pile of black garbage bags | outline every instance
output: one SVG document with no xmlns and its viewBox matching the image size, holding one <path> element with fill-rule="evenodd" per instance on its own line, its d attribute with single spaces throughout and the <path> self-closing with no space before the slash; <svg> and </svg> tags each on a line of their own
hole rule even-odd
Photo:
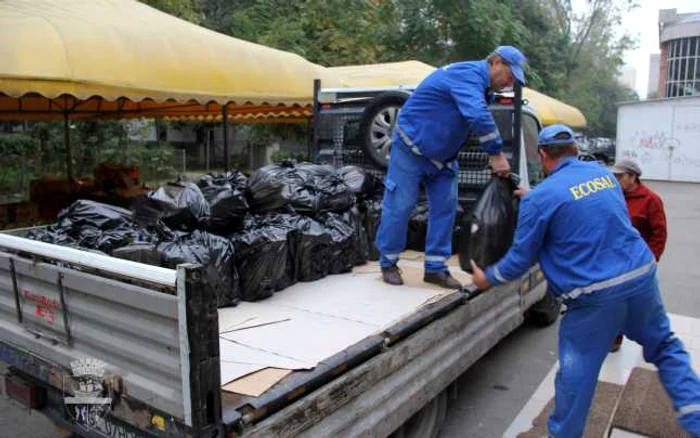
<svg viewBox="0 0 700 438">
<path fill-rule="evenodd" d="M 152 265 L 173 268 L 182 263 L 199 263 L 205 267 L 209 284 L 215 288 L 219 307 L 232 306 L 241 300 L 254 301 L 261 300 L 300 281 L 315 281 L 326 276 L 350 271 L 353 267 L 379 258 L 373 243 L 381 214 L 382 182 L 354 166 L 340 168 L 287 161 L 261 168 L 248 178 L 239 171 L 204 176 L 197 183 L 181 182 L 167 184 L 136 200 L 130 210 L 87 200 L 79 200 L 59 214 L 56 225 L 30 232 L 28 238 L 79 248 Z"/>
</svg>

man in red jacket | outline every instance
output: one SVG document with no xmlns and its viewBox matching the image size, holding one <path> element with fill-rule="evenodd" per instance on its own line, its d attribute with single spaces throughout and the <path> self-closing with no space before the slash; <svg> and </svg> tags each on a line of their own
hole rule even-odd
<svg viewBox="0 0 700 438">
<path fill-rule="evenodd" d="M 667 229 L 665 212 L 661 198 L 640 181 L 641 169 L 637 163 L 629 159 L 622 159 L 614 164 L 612 171 L 620 183 L 623 190 L 629 213 L 633 226 L 638 230 L 658 261 L 664 251 L 667 238 Z"/>
<path fill-rule="evenodd" d="M 641 169 L 637 163 L 630 159 L 620 159 L 613 167 L 612 171 L 617 178 L 623 191 L 632 225 L 637 229 L 653 253 L 658 262 L 665 248 L 667 237 L 667 223 L 662 200 L 658 195 L 641 182 L 640 177 L 642 173 Z M 623 335 L 617 335 L 611 351 L 618 351 L 623 341 Z"/>
</svg>

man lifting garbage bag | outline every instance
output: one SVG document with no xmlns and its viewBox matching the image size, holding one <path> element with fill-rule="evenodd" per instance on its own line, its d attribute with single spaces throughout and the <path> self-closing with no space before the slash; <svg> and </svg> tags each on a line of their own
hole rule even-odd
<svg viewBox="0 0 700 438">
<path fill-rule="evenodd" d="M 424 281 L 452 289 L 459 289 L 462 285 L 450 275 L 446 262 L 451 255 L 452 234 L 457 206 L 457 175 L 459 170 L 456 158 L 462 146 L 470 135 L 476 135 L 483 150 L 490 155 L 492 169 L 499 174 L 507 174 L 511 167 L 502 152 L 502 138 L 487 105 L 486 95 L 489 90 L 496 91 L 511 87 L 515 80 L 524 84 L 523 65 L 527 58 L 513 46 L 500 46 L 487 59 L 479 61 L 460 62 L 440 68 L 425 78 L 402 107 L 394 134 L 388 172 L 386 179 L 381 221 L 376 243 L 381 255 L 380 261 L 383 279 L 387 284 L 402 285 L 403 281 L 397 263 L 401 252 L 405 249 L 408 222 L 418 199 L 420 183 L 425 184 L 429 208 Z"/>
<path fill-rule="evenodd" d="M 547 178 L 529 193 L 523 190 L 513 245 L 501 260 L 485 269 L 473 264 L 473 281 L 481 290 L 519 278 L 538 261 L 552 292 L 567 304 L 567 311 L 561 323 L 559 338 L 559 368 L 555 382 L 555 408 L 548 421 L 549 437 L 582 437 L 601 366 L 615 337 L 620 333 L 642 345 L 645 360 L 657 366 L 661 382 L 672 400 L 679 424 L 693 436 L 700 436 L 700 381 L 691 367 L 690 358 L 683 345 L 672 331 L 659 291 L 654 255 L 630 222 L 622 190 L 614 175 L 606 168 L 597 164 L 578 160 L 573 130 L 563 125 L 553 125 L 542 129 L 538 141 L 538 150 Z"/>
</svg>

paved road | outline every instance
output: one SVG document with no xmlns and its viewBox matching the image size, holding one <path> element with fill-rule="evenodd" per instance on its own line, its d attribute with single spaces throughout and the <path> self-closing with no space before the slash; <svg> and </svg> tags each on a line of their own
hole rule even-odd
<svg viewBox="0 0 700 438">
<path fill-rule="evenodd" d="M 457 399 L 453 401 L 442 438 L 492 438 L 501 436 L 525 404 L 557 359 L 556 344 L 558 324 L 544 329 L 525 325 L 512 334 L 459 378 Z M 700 279 L 700 200 L 700 185 L 692 184 L 650 182 L 650 186 L 662 195 L 665 203 L 669 222 L 669 242 L 659 269 L 662 294 L 670 312 L 693 317 L 700 317 L 700 295 L 697 290 Z M 60 438 L 51 424 L 40 415 L 30 415 L 0 397 L 0 438 Z"/>
</svg>

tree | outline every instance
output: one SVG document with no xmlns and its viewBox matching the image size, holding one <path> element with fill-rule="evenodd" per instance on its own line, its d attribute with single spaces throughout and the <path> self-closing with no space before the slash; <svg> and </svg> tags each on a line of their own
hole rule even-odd
<svg viewBox="0 0 700 438">
<path fill-rule="evenodd" d="M 623 64 L 623 56 L 626 51 L 634 48 L 635 42 L 630 36 L 625 34 L 618 36 L 616 30 L 621 23 L 622 15 L 637 5 L 629 0 L 594 0 L 588 2 L 588 9 L 582 14 L 571 14 L 568 18 L 571 31 L 571 48 L 566 59 L 565 83 L 554 95 L 580 108 L 587 118 L 589 123 L 587 130 L 592 136 L 615 137 L 617 114 L 616 102 L 639 99 L 636 93 L 620 85 L 616 79 L 620 68 Z"/>
<path fill-rule="evenodd" d="M 328 66 L 396 61 L 415 59 L 437 66 L 460 60 L 485 58 L 497 45 L 509 44 L 517 46 L 529 57 L 528 85 L 580 108 L 588 119 L 591 134 L 611 136 L 616 113 L 607 107 L 612 98 L 635 98 L 615 82 L 624 52 L 635 46 L 630 36 L 617 34 L 623 14 L 636 6 L 634 0 L 588 0 L 584 12 L 574 11 L 569 0 L 301 0 L 294 2 L 286 0 L 147 0 L 149 4 L 222 33 L 301 55 L 313 62 Z"/>
<path fill-rule="evenodd" d="M 141 2 L 160 10 L 171 15 L 175 16 L 196 24 L 201 24 L 201 14 L 195 3 L 195 0 L 140 0 Z"/>
<path fill-rule="evenodd" d="M 310 61 L 328 66 L 347 64 L 371 63 L 376 61 L 382 49 L 373 36 L 381 25 L 377 8 L 371 2 L 364 0 L 301 0 L 294 2 L 285 0 L 199 0 L 198 4 L 204 16 L 204 26 L 232 36 L 301 55 Z"/>
</svg>

